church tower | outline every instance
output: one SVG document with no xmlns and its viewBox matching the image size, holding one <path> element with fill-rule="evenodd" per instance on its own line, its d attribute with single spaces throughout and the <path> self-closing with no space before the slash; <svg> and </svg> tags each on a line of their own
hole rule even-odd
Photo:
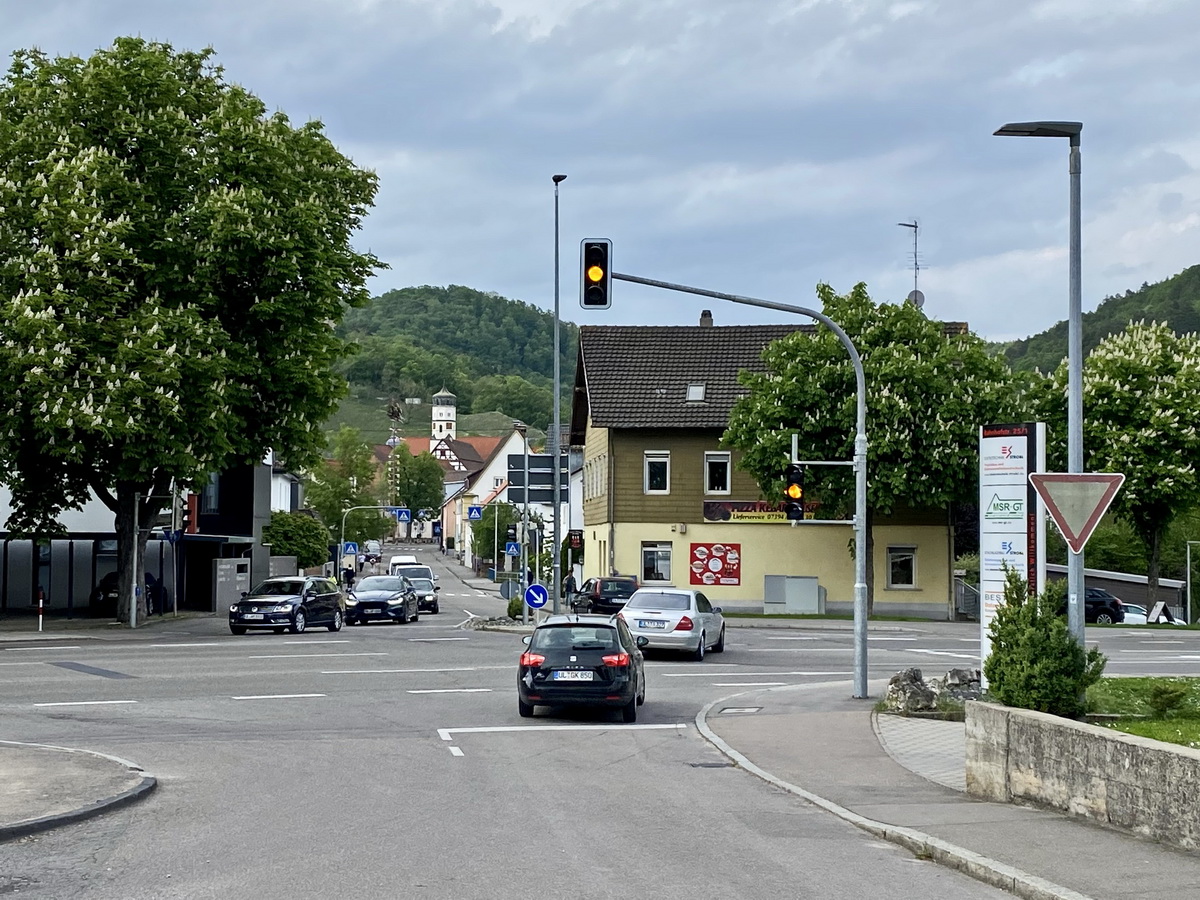
<svg viewBox="0 0 1200 900">
<path fill-rule="evenodd" d="M 432 397 L 432 426 L 431 445 L 443 440 L 456 440 L 456 396 L 444 388 Z"/>
</svg>

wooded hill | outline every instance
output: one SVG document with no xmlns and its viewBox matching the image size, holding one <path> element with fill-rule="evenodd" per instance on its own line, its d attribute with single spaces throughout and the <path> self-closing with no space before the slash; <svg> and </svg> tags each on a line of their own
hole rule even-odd
<svg viewBox="0 0 1200 900">
<path fill-rule="evenodd" d="M 1124 295 L 1105 298 L 1095 311 L 1084 313 L 1082 319 L 1082 336 L 1084 355 L 1088 354 L 1107 336 L 1121 331 L 1131 322 L 1142 321 L 1168 323 L 1177 334 L 1200 332 L 1200 266 L 1194 266 L 1170 278 L 1152 285 L 1145 284 L 1137 291 L 1128 290 Z M 1067 323 L 1065 319 L 1043 333 L 1005 345 L 1003 352 L 1014 370 L 1023 371 L 1041 370 L 1044 374 L 1053 371 L 1067 355 Z"/>
<path fill-rule="evenodd" d="M 456 395 L 459 418 L 472 413 L 502 412 L 508 419 L 519 418 L 538 430 L 545 430 L 552 419 L 553 352 L 553 313 L 532 305 L 457 285 L 444 287 L 422 286 L 390 291 L 374 299 L 368 306 L 348 311 L 339 332 L 358 346 L 357 352 L 341 364 L 339 369 L 351 385 L 351 399 L 325 427 L 334 431 L 342 421 L 360 418 L 369 412 L 372 423 L 379 418 L 378 428 L 386 435 L 386 407 L 389 399 L 420 398 L 426 409 L 432 395 L 445 387 Z M 563 386 L 573 383 L 578 330 L 572 322 L 560 321 L 560 363 Z M 405 427 L 402 432 L 428 434 L 428 412 L 413 410 L 415 431 Z M 366 404 L 370 410 L 352 409 L 353 403 Z M 569 415 L 564 401 L 563 420 Z"/>
</svg>

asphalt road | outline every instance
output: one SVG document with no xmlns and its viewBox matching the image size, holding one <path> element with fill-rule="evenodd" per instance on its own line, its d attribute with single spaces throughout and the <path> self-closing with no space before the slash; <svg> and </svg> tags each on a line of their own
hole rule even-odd
<svg viewBox="0 0 1200 900">
<path fill-rule="evenodd" d="M 521 721 L 516 710 L 515 662 L 522 646 L 518 635 L 457 629 L 467 614 L 498 614 L 504 602 L 468 589 L 444 569 L 440 613 L 405 626 L 383 624 L 302 634 L 231 636 L 222 619 L 190 619 L 88 640 L 0 645 L 0 721 L 5 739 L 85 747 L 133 760 L 160 779 L 160 788 L 143 804 L 0 847 L 0 892 L 47 898 L 490 898 L 529 897 L 782 898 L 811 897 L 981 898 L 1007 895 L 904 853 L 732 767 L 695 732 L 694 715 L 708 700 L 767 685 L 851 679 L 852 633 L 730 628 L 726 652 L 697 663 L 662 654 L 647 659 L 648 695 L 636 726 L 617 725 L 609 715 L 586 712 Z M 935 675 L 952 666 L 978 665 L 978 626 L 942 624 L 871 634 L 871 678 L 915 665 Z M 1113 672 L 1191 673 L 1200 654 L 1200 634 L 1113 628 L 1098 634 Z"/>
</svg>

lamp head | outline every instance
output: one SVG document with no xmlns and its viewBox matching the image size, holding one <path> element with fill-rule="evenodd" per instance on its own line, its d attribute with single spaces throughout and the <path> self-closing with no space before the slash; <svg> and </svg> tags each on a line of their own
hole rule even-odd
<svg viewBox="0 0 1200 900">
<path fill-rule="evenodd" d="M 552 175 L 552 180 L 556 185 L 560 183 L 568 177 L 567 175 L 563 174 Z"/>
<path fill-rule="evenodd" d="M 1083 125 L 1081 122 L 1059 121 L 1035 121 L 1029 122 L 1007 123 L 993 133 L 997 136 L 1017 136 L 1032 137 L 1036 136 L 1063 137 L 1069 138 L 1073 147 L 1078 145 Z"/>
</svg>

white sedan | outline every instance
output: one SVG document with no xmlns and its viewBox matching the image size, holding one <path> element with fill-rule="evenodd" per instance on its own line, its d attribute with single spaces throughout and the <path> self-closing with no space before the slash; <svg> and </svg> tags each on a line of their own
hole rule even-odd
<svg viewBox="0 0 1200 900">
<path fill-rule="evenodd" d="M 1124 617 L 1122 625 L 1145 625 L 1148 621 L 1148 613 L 1146 607 L 1142 605 L 1123 602 Z M 1187 624 L 1177 619 L 1176 619 L 1169 624 L 1184 626 Z"/>
<path fill-rule="evenodd" d="M 723 652 L 725 642 L 725 624 L 720 607 L 714 607 L 701 591 L 670 587 L 640 588 L 634 592 L 618 615 L 624 620 L 635 638 L 644 637 L 648 642 L 645 646 L 649 649 L 681 650 L 687 652 L 697 661 L 703 660 L 706 651 Z"/>
</svg>

